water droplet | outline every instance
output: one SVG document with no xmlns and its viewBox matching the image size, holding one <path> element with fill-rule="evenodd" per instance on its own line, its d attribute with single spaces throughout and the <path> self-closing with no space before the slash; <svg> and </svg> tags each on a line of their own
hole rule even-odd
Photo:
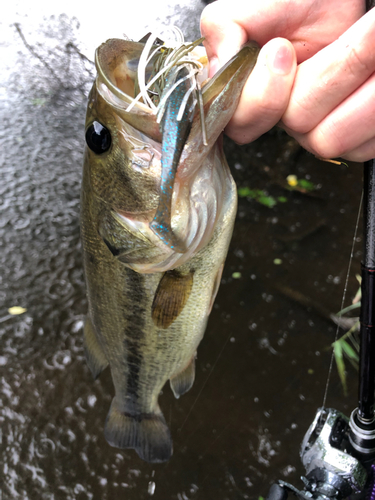
<svg viewBox="0 0 375 500">
<path fill-rule="evenodd" d="M 152 494 L 153 496 L 155 491 L 156 485 L 154 481 L 150 481 L 148 484 L 148 494 L 152 496 Z"/>
<path fill-rule="evenodd" d="M 87 401 L 89 406 L 92 407 L 94 406 L 97 400 L 97 397 L 94 395 L 90 395 L 89 397 L 88 395 Z"/>
</svg>

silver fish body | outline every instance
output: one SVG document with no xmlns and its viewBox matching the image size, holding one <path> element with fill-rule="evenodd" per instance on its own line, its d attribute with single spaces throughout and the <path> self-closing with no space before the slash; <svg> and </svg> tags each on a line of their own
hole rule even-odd
<svg viewBox="0 0 375 500">
<path fill-rule="evenodd" d="M 208 146 L 203 146 L 198 113 L 194 118 L 189 136 L 182 151 L 175 178 L 171 209 L 171 224 L 173 231 L 184 244 L 184 253 L 180 253 L 164 243 L 150 227 L 158 207 L 160 191 L 162 137 L 154 116 L 142 104 L 126 112 L 134 91 L 134 68 L 142 50 L 142 44 L 121 40 L 109 40 L 98 49 L 99 75 L 90 93 L 86 123 L 86 137 L 88 145 L 85 152 L 81 200 L 81 229 L 89 309 L 84 331 L 86 358 L 95 378 L 106 366 L 110 366 L 115 393 L 105 424 L 105 436 L 109 444 L 121 448 L 134 448 L 141 458 L 150 462 L 168 461 L 172 453 L 172 438 L 158 403 L 158 395 L 168 379 L 175 396 L 179 397 L 192 387 L 195 373 L 194 361 L 218 288 L 232 232 L 237 203 L 236 188 L 223 154 L 221 133 L 237 105 L 243 84 L 255 63 L 258 50 L 253 44 L 245 48 L 202 88 L 206 119 Z"/>
</svg>

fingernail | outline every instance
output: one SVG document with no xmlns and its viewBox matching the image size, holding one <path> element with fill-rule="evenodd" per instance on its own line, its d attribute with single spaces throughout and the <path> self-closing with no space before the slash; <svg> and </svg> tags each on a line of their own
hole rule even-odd
<svg viewBox="0 0 375 500">
<path fill-rule="evenodd" d="M 291 48 L 287 45 L 281 45 L 277 50 L 271 62 L 271 68 L 270 68 L 273 72 L 281 75 L 285 75 L 289 74 L 292 68 L 293 64 L 293 59 L 294 61 L 293 54 Z"/>
</svg>

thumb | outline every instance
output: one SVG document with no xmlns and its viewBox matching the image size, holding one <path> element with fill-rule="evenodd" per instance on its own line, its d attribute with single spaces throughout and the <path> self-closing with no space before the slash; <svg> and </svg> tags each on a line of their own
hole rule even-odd
<svg viewBox="0 0 375 500">
<path fill-rule="evenodd" d="M 217 8 L 214 4 L 210 4 L 203 10 L 201 18 L 201 32 L 205 39 L 204 44 L 210 64 L 209 75 L 211 78 L 217 71 L 221 67 L 233 56 L 239 51 L 242 46 L 248 39 L 246 31 L 238 24 L 229 18 L 226 12 Z"/>
<path fill-rule="evenodd" d="M 279 122 L 288 105 L 296 71 L 296 54 L 292 44 L 288 40 L 281 38 L 275 38 L 267 43 L 260 51 L 257 62 L 244 87 L 238 107 L 226 129 L 226 134 L 239 144 L 251 142 L 270 129 Z"/>
</svg>

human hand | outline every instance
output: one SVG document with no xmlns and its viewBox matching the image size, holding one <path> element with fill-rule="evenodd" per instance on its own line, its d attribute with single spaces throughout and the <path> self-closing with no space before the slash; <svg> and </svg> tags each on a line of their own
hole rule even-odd
<svg viewBox="0 0 375 500">
<path fill-rule="evenodd" d="M 339 39 L 323 49 L 310 59 L 299 65 L 289 103 L 283 116 L 281 126 L 306 149 L 323 158 L 341 157 L 353 161 L 362 162 L 375 157 L 375 54 L 373 49 L 375 30 L 375 9 L 372 9 L 343 34 Z"/>
<path fill-rule="evenodd" d="M 255 39 L 263 47 L 259 56 L 259 61 L 249 78 L 236 112 L 226 130 L 229 136 L 239 143 L 245 143 L 254 140 L 285 116 L 284 128 L 299 140 L 304 147 L 318 155 L 328 157 L 342 155 L 348 159 L 363 160 L 363 151 L 371 156 L 371 145 L 367 144 L 359 151 L 357 145 L 360 136 L 358 132 L 350 143 L 344 137 L 348 132 L 348 124 L 361 122 L 361 114 L 365 113 L 368 121 L 373 113 L 363 109 L 354 116 L 345 115 L 344 123 L 335 122 L 336 128 L 326 131 L 332 124 L 329 119 L 337 119 L 334 110 L 356 88 L 360 88 L 375 68 L 371 69 L 371 29 L 374 25 L 374 15 L 371 11 L 343 36 L 343 41 L 337 40 L 365 11 L 364 0 L 344 0 L 340 3 L 335 0 L 264 0 L 260 5 L 254 2 L 235 0 L 230 1 L 222 0 L 207 7 L 202 13 L 201 30 L 206 39 L 205 43 L 211 66 L 211 75 L 233 55 L 246 40 Z M 367 69 L 357 60 L 360 71 L 354 66 L 356 53 L 360 56 L 364 65 L 368 65 Z M 299 63 L 295 84 L 292 91 L 296 56 Z M 351 112 L 346 103 L 342 112 Z M 337 90 L 326 93 L 329 86 Z M 352 68 L 351 78 L 346 77 Z M 272 40 L 274 36 L 285 37 Z M 355 44 L 361 45 L 360 51 Z M 326 135 L 322 139 L 322 130 Z M 342 149 L 347 146 L 352 149 Z"/>
</svg>

